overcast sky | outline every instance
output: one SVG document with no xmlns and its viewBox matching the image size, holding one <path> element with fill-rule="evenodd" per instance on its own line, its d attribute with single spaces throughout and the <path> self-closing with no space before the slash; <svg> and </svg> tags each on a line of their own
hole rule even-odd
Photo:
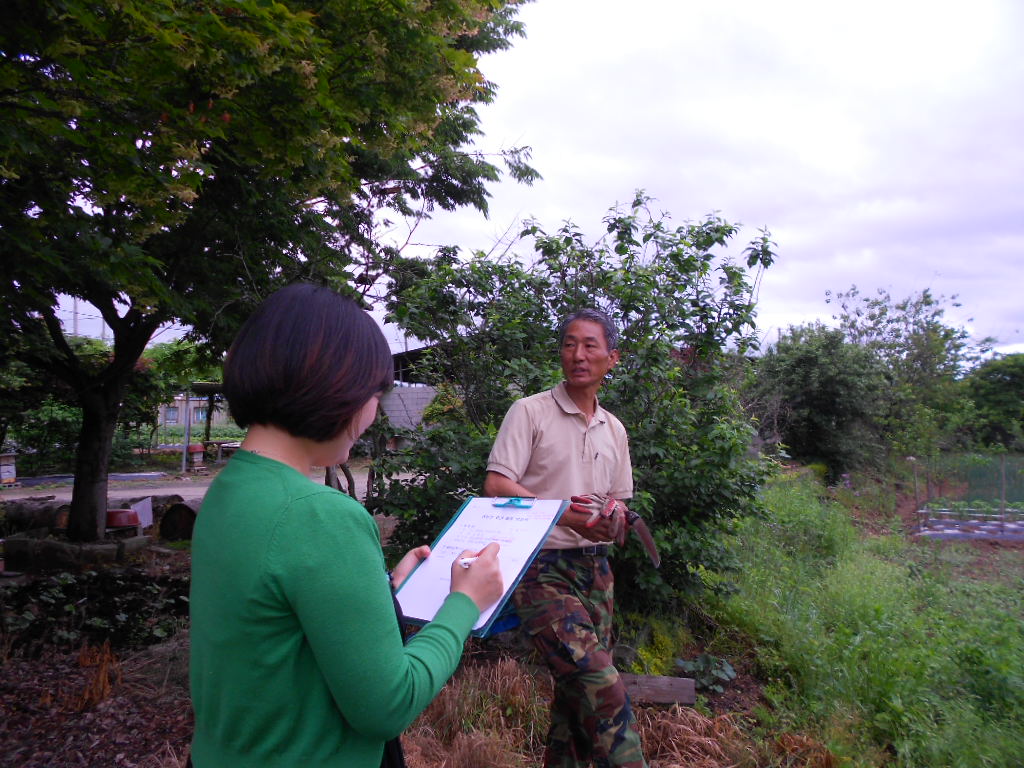
<svg viewBox="0 0 1024 768">
<path fill-rule="evenodd" d="M 737 240 L 743 245 L 767 225 L 778 245 L 778 260 L 765 276 L 759 299 L 759 326 L 768 338 L 790 325 L 832 318 L 824 293 L 856 285 L 865 293 L 882 287 L 899 299 L 928 288 L 947 297 L 958 294 L 964 307 L 947 311 L 947 319 L 979 336 L 997 336 L 1003 351 L 1024 351 L 1024 66 L 1024 4 L 1014 0 L 862 0 L 856 4 L 790 0 L 677 1 L 536 0 L 520 11 L 528 35 L 509 50 L 483 58 L 482 69 L 500 87 L 495 103 L 482 110 L 485 150 L 527 144 L 544 179 L 530 188 L 508 181 L 494 188 L 489 221 L 472 210 L 440 215 L 414 234 L 418 242 L 487 250 L 518 219 L 536 217 L 549 231 L 568 218 L 596 236 L 605 211 L 641 187 L 680 223 L 714 211 L 745 226 Z"/>
<path fill-rule="evenodd" d="M 641 187 L 680 223 L 714 212 L 745 226 L 736 240 L 742 246 L 766 225 L 777 244 L 778 260 L 765 275 L 759 296 L 759 328 L 769 341 L 789 325 L 832 318 L 824 293 L 858 286 L 864 294 L 882 287 L 899 299 L 929 288 L 935 295 L 958 296 L 964 307 L 947 311 L 947 320 L 981 337 L 996 336 L 1002 351 L 1024 351 L 1024 55 L 1024 2 L 1017 0 L 862 0 L 855 4 L 800 0 L 631 0 L 536 0 L 520 10 L 527 34 L 509 50 L 483 58 L 482 70 L 500 88 L 494 104 L 484 108 L 482 150 L 529 145 L 543 180 L 528 188 L 510 181 L 494 186 L 489 220 L 472 210 L 441 214 L 414 234 L 418 243 L 488 250 L 523 218 L 536 218 L 550 231 L 568 218 L 597 237 L 606 211 Z"/>
</svg>

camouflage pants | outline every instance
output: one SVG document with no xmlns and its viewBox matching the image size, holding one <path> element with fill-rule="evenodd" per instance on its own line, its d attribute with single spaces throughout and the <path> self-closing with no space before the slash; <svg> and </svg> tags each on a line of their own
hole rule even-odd
<svg viewBox="0 0 1024 768">
<path fill-rule="evenodd" d="M 535 646 L 545 660 L 554 678 L 554 697 L 551 707 L 551 721 L 544 761 L 545 768 L 577 768 L 592 764 L 598 768 L 646 768 L 631 705 L 611 656 L 611 634 L 613 610 L 613 578 L 607 558 L 543 549 L 525 575 L 514 596 L 517 611 Z"/>
</svg>

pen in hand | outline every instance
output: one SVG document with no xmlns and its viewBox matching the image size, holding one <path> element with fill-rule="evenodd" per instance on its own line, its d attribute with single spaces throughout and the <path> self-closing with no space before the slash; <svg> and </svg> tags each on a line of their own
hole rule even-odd
<svg viewBox="0 0 1024 768">
<path fill-rule="evenodd" d="M 481 612 L 493 605 L 503 594 L 503 580 L 497 555 L 501 546 L 496 542 L 491 542 L 480 551 L 464 550 L 453 560 L 451 568 L 451 592 L 462 592 L 470 598 Z"/>
</svg>

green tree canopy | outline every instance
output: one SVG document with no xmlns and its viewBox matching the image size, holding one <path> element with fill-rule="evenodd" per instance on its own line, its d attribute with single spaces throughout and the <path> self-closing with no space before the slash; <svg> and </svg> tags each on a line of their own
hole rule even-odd
<svg viewBox="0 0 1024 768">
<path fill-rule="evenodd" d="M 992 359 L 983 363 L 969 375 L 966 381 L 968 392 L 977 411 L 972 424 L 976 440 L 983 445 L 999 445 L 1012 450 L 1024 450 L 1024 354 L 1018 353 Z"/>
<path fill-rule="evenodd" d="M 406 216 L 469 205 L 486 210 L 486 184 L 500 173 L 486 157 L 464 150 L 479 128 L 475 107 L 492 99 L 495 91 L 476 65 L 479 54 L 507 46 L 520 29 L 514 17 L 518 0 L 452 0 L 428 4 L 238 0 L 198 3 L 180 0 L 12 0 L 0 36 L 0 251 L 3 255 L 0 326 L 23 362 L 65 380 L 74 391 L 84 412 L 68 534 L 84 540 L 100 535 L 106 500 L 106 469 L 113 431 L 125 387 L 155 329 L 169 320 L 193 327 L 193 336 L 222 349 L 256 301 L 279 285 L 299 278 L 326 283 L 342 290 L 370 289 L 397 254 L 376 244 L 374 226 L 385 208 Z M 113 333 L 113 356 L 99 372 L 81 363 L 65 337 L 55 311 L 60 293 L 94 304 Z M 534 174 L 521 150 L 505 155 L 512 176 L 529 181 Z"/>
<path fill-rule="evenodd" d="M 780 441 L 795 458 L 825 462 L 832 480 L 849 470 L 877 463 L 883 451 L 880 418 L 883 414 L 884 364 L 871 348 L 847 341 L 842 330 L 829 328 L 819 323 L 789 328 L 755 363 L 753 380 L 746 393 L 750 408 L 757 418 L 762 437 Z"/>
<path fill-rule="evenodd" d="M 886 369 L 885 412 L 880 416 L 886 444 L 896 456 L 931 456 L 956 444 L 966 419 L 970 419 L 970 406 L 958 382 L 979 360 L 991 345 L 991 338 L 973 342 L 965 328 L 949 325 L 945 318 L 947 299 L 925 290 L 902 300 L 895 300 L 887 291 L 879 289 L 875 296 L 862 296 L 855 286 L 828 299 L 840 305 L 836 318 L 848 341 L 862 345 L 879 356 Z M 958 307 L 955 296 L 948 300 L 954 307 Z"/>
</svg>

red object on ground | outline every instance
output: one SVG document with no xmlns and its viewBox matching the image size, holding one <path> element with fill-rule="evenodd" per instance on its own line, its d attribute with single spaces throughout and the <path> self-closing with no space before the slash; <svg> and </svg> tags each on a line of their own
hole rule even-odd
<svg viewBox="0 0 1024 768">
<path fill-rule="evenodd" d="M 111 528 L 116 527 L 121 527 L 136 526 L 141 525 L 137 513 L 131 509 L 113 509 L 107 511 L 106 526 Z"/>
</svg>

